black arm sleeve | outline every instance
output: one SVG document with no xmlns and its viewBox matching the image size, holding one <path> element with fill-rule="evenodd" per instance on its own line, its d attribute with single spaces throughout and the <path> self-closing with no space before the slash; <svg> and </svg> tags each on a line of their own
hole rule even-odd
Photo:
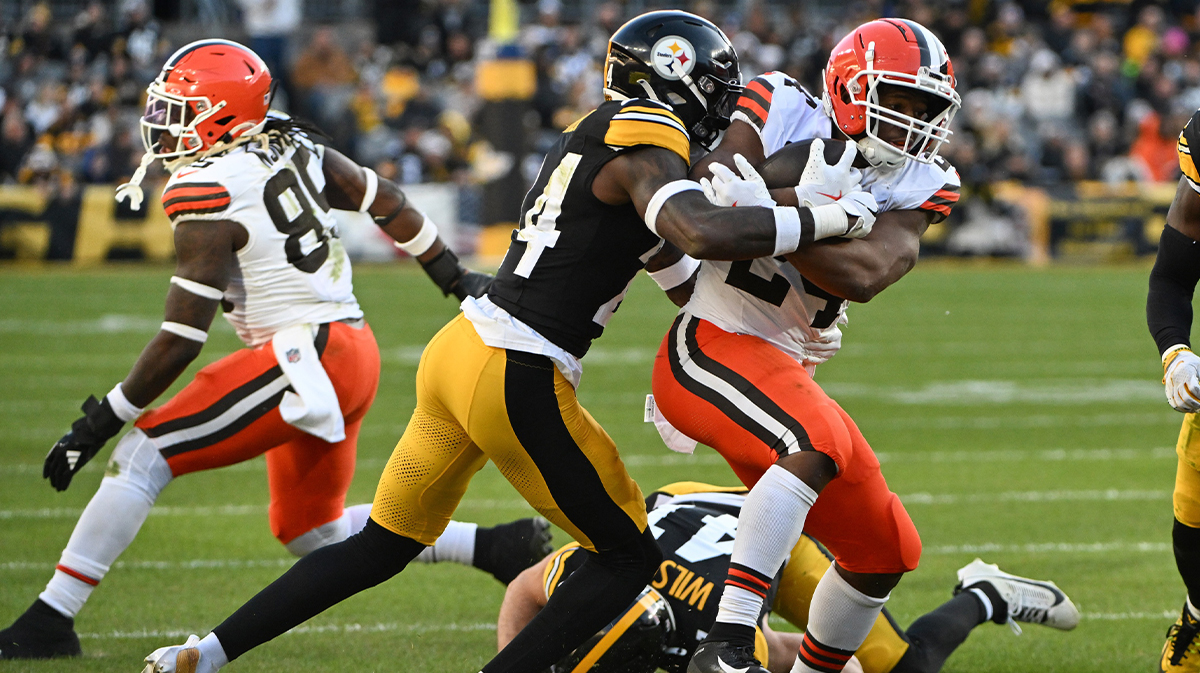
<svg viewBox="0 0 1200 673">
<path fill-rule="evenodd" d="M 1147 324 L 1161 354 L 1173 345 L 1180 344 L 1190 345 L 1190 332 L 1193 314 L 1192 303 L 1193 294 L 1200 275 L 1200 245 L 1173 227 L 1166 226 L 1161 237 L 1155 264 L 1150 275 L 1146 308 Z"/>
</svg>

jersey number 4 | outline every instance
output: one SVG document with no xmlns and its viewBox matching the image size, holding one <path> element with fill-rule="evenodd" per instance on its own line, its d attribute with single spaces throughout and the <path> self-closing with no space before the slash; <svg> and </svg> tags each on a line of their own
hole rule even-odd
<svg viewBox="0 0 1200 673">
<path fill-rule="evenodd" d="M 329 254 L 329 235 L 314 213 L 314 207 L 318 207 L 324 212 L 328 212 L 329 206 L 323 192 L 317 191 L 308 173 L 309 153 L 304 147 L 297 147 L 291 161 L 267 181 L 264 191 L 264 204 L 276 229 L 287 236 L 284 247 L 288 262 L 303 272 L 314 273 L 324 264 Z"/>
<path fill-rule="evenodd" d="M 725 283 L 777 307 L 782 305 L 793 285 L 783 276 L 776 273 L 768 280 L 752 272 L 752 260 L 732 262 Z M 826 300 L 825 306 L 814 315 L 810 326 L 816 329 L 825 329 L 831 326 L 837 318 L 843 299 L 825 291 L 805 278 L 802 278 L 805 294 Z"/>
</svg>

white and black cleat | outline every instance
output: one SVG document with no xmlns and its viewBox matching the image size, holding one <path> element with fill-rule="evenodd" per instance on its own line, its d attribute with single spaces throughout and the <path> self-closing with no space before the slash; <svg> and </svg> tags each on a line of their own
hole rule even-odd
<svg viewBox="0 0 1200 673">
<path fill-rule="evenodd" d="M 996 564 L 988 564 L 978 558 L 957 571 L 959 582 L 954 591 L 955 595 L 984 583 L 990 585 L 1006 605 L 993 605 L 994 614 L 993 621 L 1008 624 L 1018 636 L 1022 631 L 1017 622 L 1039 624 L 1061 630 L 1073 630 L 1080 622 L 1080 612 L 1073 602 L 1052 582 L 1024 578 L 1001 571 Z"/>
<path fill-rule="evenodd" d="M 769 673 L 754 656 L 754 647 L 739 645 L 725 641 L 703 641 L 697 648 L 687 668 L 687 673 Z"/>
</svg>

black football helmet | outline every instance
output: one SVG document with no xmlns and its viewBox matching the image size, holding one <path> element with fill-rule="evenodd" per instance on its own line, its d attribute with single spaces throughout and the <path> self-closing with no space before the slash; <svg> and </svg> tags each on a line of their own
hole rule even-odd
<svg viewBox="0 0 1200 673">
<path fill-rule="evenodd" d="M 663 652 L 675 630 L 674 619 L 670 606 L 658 591 L 648 586 L 630 607 L 603 629 L 551 667 L 547 673 L 652 673 L 658 669 L 663 657 Z"/>
<path fill-rule="evenodd" d="M 692 138 L 708 148 L 730 123 L 730 117 L 742 90 L 738 58 L 733 45 L 719 28 L 704 18 L 679 10 L 650 11 L 631 19 L 615 32 L 610 40 L 606 68 L 606 99 L 650 98 L 669 105 L 684 123 Z"/>
</svg>

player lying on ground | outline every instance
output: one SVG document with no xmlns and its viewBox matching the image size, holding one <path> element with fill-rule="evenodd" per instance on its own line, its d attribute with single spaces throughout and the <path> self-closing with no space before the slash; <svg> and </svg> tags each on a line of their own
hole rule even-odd
<svg viewBox="0 0 1200 673">
<path fill-rule="evenodd" d="M 662 556 L 647 526 L 642 494 L 625 469 L 612 440 L 579 403 L 575 393 L 582 371 L 580 360 L 614 314 L 638 270 L 650 267 L 664 289 L 674 289 L 690 280 L 695 260 L 667 264 L 655 255 L 686 253 L 695 258 L 749 259 L 786 254 L 821 236 L 835 236 L 869 223 L 874 213 L 853 195 L 825 208 L 729 208 L 712 206 L 697 183 L 687 179 L 693 139 L 709 144 L 727 123 L 740 88 L 737 57 L 727 38 L 711 22 L 685 12 L 669 11 L 639 15 L 617 31 L 610 42 L 606 102 L 567 129 L 549 154 L 523 205 L 521 225 L 492 286 L 483 298 L 464 300 L 464 313 L 446 326 L 425 348 L 417 376 L 417 407 L 382 476 L 369 522 L 361 533 L 304 558 L 192 648 L 163 648 L 149 657 L 154 670 L 212 670 L 352 595 L 392 577 L 439 535 L 476 472 L 490 459 L 533 507 L 595 554 L 483 671 L 487 673 L 540 671 L 571 651 L 631 603 L 657 570 Z"/>
<path fill-rule="evenodd" d="M 682 482 L 663 487 L 647 498 L 650 526 L 665 557 L 650 585 L 630 608 L 554 667 L 553 673 L 649 673 L 660 667 L 672 673 L 682 673 L 704 635 L 712 628 L 737 533 L 738 518 L 747 489 L 723 488 L 694 482 Z M 953 598 L 915 621 L 905 632 L 884 609 L 845 670 L 869 673 L 936 673 L 976 626 L 990 621 L 1000 624 L 1023 620 L 1069 631 L 1080 621 L 1078 609 L 1053 583 L 1015 577 L 977 559 L 959 571 Z M 756 657 L 773 673 L 791 671 L 804 635 L 770 629 L 766 617 L 771 610 L 802 630 L 806 628 L 815 588 L 831 566 L 831 557 L 816 541 L 804 534 L 791 550 L 783 569 L 772 578 L 755 632 Z M 509 585 L 498 617 L 497 634 L 501 649 L 544 605 L 590 553 L 572 543 L 528 569 Z"/>
<path fill-rule="evenodd" d="M 796 673 L 836 673 L 860 646 L 901 575 L 917 567 L 922 545 L 910 517 L 883 477 L 876 456 L 850 417 L 813 382 L 814 368 L 839 350 L 847 300 L 867 301 L 908 272 L 916 262 L 920 237 L 929 223 L 943 220 L 958 197 L 959 177 L 938 154 L 959 104 L 952 67 L 942 43 L 927 29 L 911 21 L 885 18 L 859 26 L 834 47 L 824 73 L 825 92 L 820 103 L 783 73 L 768 73 L 749 82 L 719 148 L 696 167 L 713 172 L 708 192 L 716 204 L 775 207 L 784 199 L 810 206 L 815 213 L 865 194 L 880 210 L 876 223 L 784 254 L 734 262 L 704 261 L 692 296 L 662 343 L 655 364 L 653 387 L 657 407 L 676 432 L 717 449 L 752 492 L 740 516 L 740 529 L 716 623 L 691 663 L 693 673 L 719 673 L 731 667 L 762 673 L 753 656 L 754 628 L 772 579 L 805 530 L 819 539 L 834 553 L 836 572 L 825 573 L 817 589 Z M 828 137 L 846 139 L 845 152 L 826 159 L 823 150 L 843 143 L 813 141 L 809 153 L 792 154 L 789 179 L 772 187 L 798 187 L 771 192 L 750 166 L 794 143 Z M 737 164 L 742 177 L 724 167 Z"/>
<path fill-rule="evenodd" d="M 271 76 L 262 61 L 249 49 L 221 39 L 190 43 L 174 54 L 148 89 L 147 112 L 141 123 L 146 153 L 134 180 L 118 192 L 141 204 L 140 180 L 151 160 L 161 158 L 172 174 L 161 199 L 174 229 L 177 266 L 168 291 L 162 329 L 144 349 L 128 376 L 100 401 L 90 396 L 83 406 L 84 414 L 46 456 L 44 475 L 59 492 L 130 421 L 135 425 L 118 443 L 100 487 L 83 512 L 45 591 L 21 618 L 0 633 L 0 659 L 80 654 L 72 619 L 139 530 L 159 494 L 176 476 L 244 461 L 265 453 L 271 497 L 269 516 L 273 534 L 297 556 L 345 538 L 365 525 L 370 506 L 345 507 L 345 495 L 353 476 L 358 432 L 376 392 L 380 366 L 378 348 L 352 290 L 351 269 L 329 208 L 365 211 L 404 249 L 418 259 L 442 292 L 461 298 L 483 292 L 491 277 L 463 270 L 430 221 L 410 204 L 399 187 L 315 141 L 305 125 L 268 115 Z M 247 347 L 200 370 L 193 381 L 164 405 L 143 414 L 199 354 L 219 305 Z M 510 530 L 528 536 L 540 534 L 527 523 Z"/>
<path fill-rule="evenodd" d="M 1177 147 L 1182 175 L 1160 240 L 1156 261 L 1150 277 L 1146 311 L 1149 329 L 1159 349 L 1164 369 L 1165 394 L 1172 407 L 1186 414 L 1177 443 L 1178 460 L 1174 495 L 1173 548 L 1178 570 L 1188 591 L 1180 618 L 1169 628 L 1158 666 L 1159 673 L 1195 673 L 1200 670 L 1200 611 L 1195 602 L 1200 600 L 1200 414 L 1200 359 L 1190 349 L 1193 295 L 1200 273 L 1200 176 L 1192 151 L 1192 147 L 1200 147 L 1200 112 L 1196 112 L 1180 134 Z"/>
</svg>

